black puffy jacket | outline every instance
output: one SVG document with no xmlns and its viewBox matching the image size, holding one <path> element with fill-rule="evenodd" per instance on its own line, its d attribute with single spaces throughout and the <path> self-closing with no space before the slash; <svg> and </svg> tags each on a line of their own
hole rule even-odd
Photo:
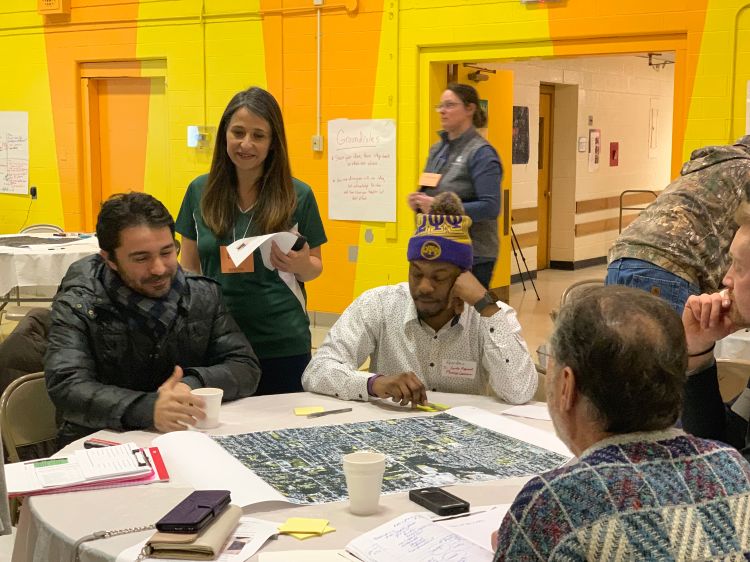
<svg viewBox="0 0 750 562">
<path fill-rule="evenodd" d="M 59 438 L 61 445 L 100 429 L 124 430 L 147 428 L 153 426 L 153 412 L 159 386 L 171 375 L 176 364 L 184 369 L 183 381 L 192 387 L 217 387 L 223 389 L 225 402 L 254 394 L 260 379 L 259 363 L 249 343 L 223 304 L 219 285 L 211 279 L 185 272 L 186 283 L 178 307 L 178 314 L 169 331 L 157 340 L 154 334 L 139 330 L 131 331 L 126 315 L 133 314 L 111 301 L 100 280 L 105 263 L 99 255 L 91 255 L 72 264 L 61 284 L 53 303 L 49 343 L 45 357 L 45 372 L 48 391 L 61 419 Z"/>
</svg>

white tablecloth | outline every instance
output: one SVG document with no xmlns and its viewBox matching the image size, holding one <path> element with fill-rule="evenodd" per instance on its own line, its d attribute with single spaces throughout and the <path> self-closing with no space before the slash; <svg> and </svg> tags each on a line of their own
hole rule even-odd
<svg viewBox="0 0 750 562">
<path fill-rule="evenodd" d="M 741 359 L 750 360 L 750 329 L 742 329 L 733 333 L 721 340 L 717 341 L 714 353 L 716 358 L 729 359 Z"/>
<path fill-rule="evenodd" d="M 62 244 L 42 244 L 16 248 L 5 246 L 0 246 L 0 296 L 5 295 L 15 287 L 58 286 L 71 264 L 84 257 L 99 251 L 98 240 L 94 237 L 84 239 L 72 238 L 70 243 Z M 27 234 L 39 238 L 50 238 L 52 234 L 39 234 L 35 235 Z"/>
<path fill-rule="evenodd" d="M 33 497 L 24 502 L 12 561 L 68 561 L 72 551 L 71 546 L 78 538 L 99 530 L 117 529 L 153 523 L 191 491 L 184 483 L 173 481 L 168 483 Z M 307 393 L 245 398 L 222 406 L 220 427 L 210 432 L 216 434 L 233 434 L 282 428 L 330 425 L 370 420 L 409 417 L 425 413 L 392 406 L 388 403 L 343 402 L 333 398 Z M 266 544 L 261 551 L 341 548 L 357 536 L 405 512 L 421 510 L 403 493 L 382 496 L 380 511 L 375 515 L 363 517 L 350 514 L 346 502 L 307 506 L 293 506 L 289 504 L 250 506 L 243 511 L 264 519 L 283 523 L 288 517 L 316 517 L 328 519 L 336 532 L 301 542 L 292 537 L 283 536 Z M 528 477 L 453 486 L 448 489 L 474 505 L 511 503 Z M 151 536 L 149 531 L 88 542 L 81 550 L 81 561 L 112 561 L 125 549 Z M 454 406 L 467 405 L 498 413 L 510 406 L 490 397 L 440 393 L 430 393 L 429 400 Z M 327 410 L 352 406 L 352 412 L 311 419 L 293 416 L 293 408 L 300 406 L 324 406 Z M 134 441 L 142 446 L 149 445 L 156 434 L 144 431 L 129 432 L 124 434 L 102 431 L 97 436 L 122 442 Z M 517 422 L 552 431 L 551 421 L 512 418 Z M 80 440 L 66 448 L 62 452 L 83 446 Z"/>
</svg>

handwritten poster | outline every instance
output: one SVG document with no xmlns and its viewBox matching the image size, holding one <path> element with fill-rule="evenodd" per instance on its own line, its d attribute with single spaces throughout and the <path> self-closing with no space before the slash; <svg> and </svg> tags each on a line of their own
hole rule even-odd
<svg viewBox="0 0 750 562">
<path fill-rule="evenodd" d="M 0 193 L 28 194 L 29 157 L 28 142 L 28 112 L 4 112 L 0 111 Z"/>
<path fill-rule="evenodd" d="M 354 220 L 388 222 L 396 222 L 396 135 L 395 122 L 389 119 L 367 120 L 355 120 L 339 119 L 328 122 L 329 176 L 329 218 L 337 220 Z"/>
</svg>

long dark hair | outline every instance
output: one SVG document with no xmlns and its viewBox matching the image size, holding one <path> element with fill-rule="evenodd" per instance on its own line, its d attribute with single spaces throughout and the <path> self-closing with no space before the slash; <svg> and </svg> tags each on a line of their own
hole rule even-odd
<svg viewBox="0 0 750 562">
<path fill-rule="evenodd" d="M 258 195 L 253 216 L 256 234 L 266 234 L 288 229 L 296 204 L 296 195 L 293 187 L 283 120 L 280 108 L 274 97 L 267 91 L 257 87 L 252 87 L 236 94 L 226 107 L 219 123 L 212 162 L 207 184 L 201 203 L 201 212 L 206 225 L 218 237 L 225 237 L 234 225 L 238 211 L 238 181 L 236 169 L 227 152 L 227 129 L 232 116 L 243 107 L 266 121 L 271 129 L 271 144 L 263 166 L 263 173 L 258 185 Z"/>
<path fill-rule="evenodd" d="M 473 124 L 475 128 L 481 128 L 487 125 L 487 115 L 480 105 L 478 93 L 475 88 L 470 85 L 458 83 L 450 83 L 446 89 L 454 93 L 462 102 L 466 106 L 473 103 L 475 106 L 475 110 L 473 116 Z"/>
</svg>

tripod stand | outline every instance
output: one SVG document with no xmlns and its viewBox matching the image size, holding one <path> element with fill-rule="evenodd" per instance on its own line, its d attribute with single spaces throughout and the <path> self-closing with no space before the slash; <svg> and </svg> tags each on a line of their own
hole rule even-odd
<svg viewBox="0 0 750 562">
<path fill-rule="evenodd" d="M 536 295 L 538 301 L 541 300 L 529 270 L 523 253 L 514 230 L 511 225 L 511 245 L 524 292 L 527 290 L 523 279 L 523 275 L 518 258 L 518 253 L 520 253 L 527 275 Z"/>
</svg>

